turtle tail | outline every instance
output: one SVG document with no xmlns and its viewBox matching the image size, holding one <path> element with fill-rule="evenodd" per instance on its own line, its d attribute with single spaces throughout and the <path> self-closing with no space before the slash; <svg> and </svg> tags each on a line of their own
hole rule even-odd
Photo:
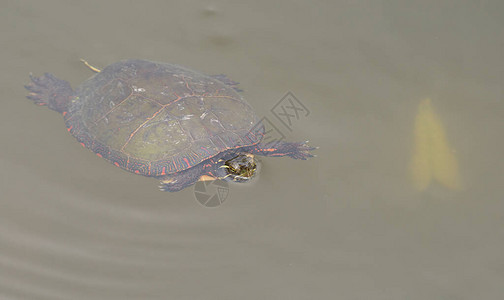
<svg viewBox="0 0 504 300">
<path fill-rule="evenodd" d="M 53 74 L 46 73 L 40 77 L 35 77 L 30 73 L 31 82 L 24 87 L 30 92 L 27 97 L 29 99 L 34 101 L 38 105 L 47 105 L 51 109 L 62 113 L 66 111 L 73 93 L 71 86 L 68 82 L 57 78 Z"/>
</svg>

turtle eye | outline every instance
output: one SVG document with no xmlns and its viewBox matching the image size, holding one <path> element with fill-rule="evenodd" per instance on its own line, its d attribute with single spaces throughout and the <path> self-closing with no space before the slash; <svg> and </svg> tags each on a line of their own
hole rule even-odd
<svg viewBox="0 0 504 300">
<path fill-rule="evenodd" d="M 227 173 L 227 177 L 230 177 L 231 180 L 238 182 L 243 182 L 247 181 L 252 178 L 255 174 L 257 169 L 257 165 L 252 155 L 245 155 L 241 154 L 231 159 L 226 161 L 224 165 Z"/>
</svg>

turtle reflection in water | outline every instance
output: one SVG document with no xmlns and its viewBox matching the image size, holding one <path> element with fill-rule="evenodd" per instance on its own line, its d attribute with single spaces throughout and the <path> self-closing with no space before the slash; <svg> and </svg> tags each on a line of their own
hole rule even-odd
<svg viewBox="0 0 504 300">
<path fill-rule="evenodd" d="M 244 182 L 254 176 L 256 169 L 254 155 L 273 156 L 284 156 L 304 160 L 313 156 L 310 152 L 315 149 L 304 143 L 279 142 L 272 146 L 262 143 L 264 128 L 252 108 L 237 92 L 237 83 L 222 75 L 208 76 L 177 65 L 141 60 L 125 60 L 107 66 L 102 71 L 87 65 L 98 73 L 82 83 L 74 92 L 68 82 L 59 79 L 47 73 L 40 77 L 31 77 L 31 83 L 25 87 L 30 91 L 28 98 L 40 105 L 45 105 L 63 115 L 67 129 L 81 144 L 116 166 L 137 174 L 158 178 L 161 182 L 161 190 L 174 192 L 192 185 L 199 180 L 220 179 L 239 182 Z"/>
</svg>

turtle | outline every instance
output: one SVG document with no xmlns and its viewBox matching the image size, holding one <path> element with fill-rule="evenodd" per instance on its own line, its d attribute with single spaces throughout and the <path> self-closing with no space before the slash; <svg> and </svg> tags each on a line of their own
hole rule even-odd
<svg viewBox="0 0 504 300">
<path fill-rule="evenodd" d="M 100 70 L 83 61 L 90 68 L 96 73 L 74 90 L 68 82 L 57 78 L 48 72 L 37 78 L 30 73 L 31 82 L 24 87 L 30 92 L 26 97 L 39 105 L 43 105 L 62 114 L 67 129 L 83 147 L 87 148 L 116 166 L 133 173 L 159 179 L 161 191 L 177 192 L 202 180 L 223 180 L 237 182 L 246 182 L 254 176 L 257 170 L 256 155 L 279 157 L 283 156 L 304 160 L 314 156 L 308 142 L 284 142 L 266 143 L 264 125 L 251 106 L 239 93 L 238 83 L 223 75 L 206 75 L 179 65 L 145 60 L 129 59 L 111 64 Z"/>
</svg>

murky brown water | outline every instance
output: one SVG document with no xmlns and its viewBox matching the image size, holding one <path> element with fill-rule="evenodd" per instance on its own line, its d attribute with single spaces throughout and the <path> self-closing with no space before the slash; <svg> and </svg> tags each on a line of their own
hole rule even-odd
<svg viewBox="0 0 504 300">
<path fill-rule="evenodd" d="M 333 2 L 249 1 L 178 2 L 154 1 L 129 2 L 119 1 L 3 1 L 0 17 L 2 56 L 1 83 L 0 154 L 0 299 L 416 299 L 499 299 L 504 292 L 504 202 L 503 177 L 504 75 L 504 5 L 497 1 L 420 1 L 406 6 L 403 1 Z M 157 191 L 158 181 L 124 172 L 83 149 L 65 129 L 62 118 L 54 112 L 34 105 L 25 98 L 28 73 L 50 72 L 77 85 L 92 74 L 78 60 L 83 57 L 100 67 L 125 58 L 139 58 L 176 63 L 211 74 L 225 73 L 241 83 L 245 96 L 259 114 L 273 120 L 289 140 L 308 140 L 319 148 L 317 158 L 306 162 L 264 157 L 260 177 L 249 186 L 231 185 L 224 205 L 209 210 L 196 201 L 193 187 L 175 194 Z M 431 98 L 459 163 L 464 186 L 457 192 L 434 182 L 425 190 L 417 192 L 409 179 L 408 167 L 413 150 L 415 116 L 421 99 Z M 294 121 L 290 132 L 269 111 L 290 90 L 311 113 Z"/>
</svg>

